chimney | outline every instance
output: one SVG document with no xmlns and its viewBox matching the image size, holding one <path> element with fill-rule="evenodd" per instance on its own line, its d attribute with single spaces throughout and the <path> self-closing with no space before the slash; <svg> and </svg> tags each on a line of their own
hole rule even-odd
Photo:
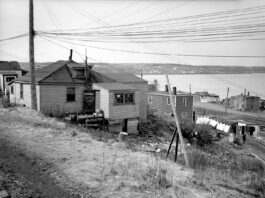
<svg viewBox="0 0 265 198">
<path fill-rule="evenodd" d="M 250 94 L 250 92 L 248 92 L 248 97 Z"/>
<path fill-rule="evenodd" d="M 176 87 L 173 87 L 173 95 L 177 95 L 177 91 Z"/>
<path fill-rule="evenodd" d="M 168 92 L 168 87 L 169 86 L 165 85 L 165 92 Z"/>
<path fill-rule="evenodd" d="M 72 56 L 73 50 L 71 48 L 70 53 L 69 60 L 72 60 Z"/>
</svg>

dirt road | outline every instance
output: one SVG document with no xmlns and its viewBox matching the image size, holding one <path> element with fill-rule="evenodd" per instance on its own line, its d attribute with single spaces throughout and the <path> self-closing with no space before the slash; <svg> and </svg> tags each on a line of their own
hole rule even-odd
<svg viewBox="0 0 265 198">
<path fill-rule="evenodd" d="M 0 190 L 6 190 L 11 197 L 18 197 L 23 198 L 34 197 L 40 197 L 59 198 L 63 197 L 67 198 L 74 197 L 79 197 L 72 194 L 66 189 L 61 187 L 54 179 L 50 177 L 50 168 L 49 164 L 41 164 L 39 160 L 31 157 L 26 156 L 24 152 L 15 146 L 13 146 L 11 142 L 7 142 L 3 137 L 0 137 L 0 183 Z"/>
<path fill-rule="evenodd" d="M 200 108 L 208 110 L 216 111 L 222 113 L 226 112 L 225 111 L 225 107 L 222 105 L 221 104 L 209 103 L 195 102 L 194 105 L 195 108 Z M 228 108 L 227 110 L 228 114 L 231 114 L 237 116 L 248 116 L 253 118 L 260 119 L 260 118 L 265 120 L 265 112 L 258 113 L 252 112 L 246 112 L 238 111 L 234 109 Z"/>
</svg>

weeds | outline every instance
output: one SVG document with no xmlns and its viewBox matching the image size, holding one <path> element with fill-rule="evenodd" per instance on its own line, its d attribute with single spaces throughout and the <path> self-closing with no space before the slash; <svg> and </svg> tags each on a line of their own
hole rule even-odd
<svg viewBox="0 0 265 198">
<path fill-rule="evenodd" d="M 138 186 L 141 190 L 152 189 L 158 189 L 162 188 L 164 189 L 169 187 L 172 186 L 172 180 L 168 178 L 170 178 L 170 171 L 169 167 L 164 164 L 163 165 L 161 161 L 149 162 L 151 161 L 146 162 L 135 160 L 134 161 L 130 160 L 122 162 L 116 162 L 115 156 L 113 162 L 113 163 L 107 171 L 105 166 L 104 170 L 105 172 L 105 177 L 113 177 L 122 179 L 123 178 L 132 178 L 137 181 L 138 185 Z"/>
<path fill-rule="evenodd" d="M 238 158 L 235 156 L 229 160 L 231 162 L 226 164 L 221 161 L 213 162 L 210 156 L 198 150 L 194 150 L 189 156 L 191 168 L 195 169 L 194 183 L 205 188 L 215 189 L 217 185 L 222 187 L 226 189 L 231 189 L 235 191 L 257 197 L 262 197 L 265 192 L 265 168 L 263 164 L 259 161 L 253 158 Z M 218 184 L 215 183 L 218 182 Z"/>
</svg>

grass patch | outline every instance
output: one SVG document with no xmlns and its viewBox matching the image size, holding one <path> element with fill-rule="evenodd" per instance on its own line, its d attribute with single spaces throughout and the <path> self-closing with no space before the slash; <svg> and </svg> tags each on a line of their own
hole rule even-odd
<svg viewBox="0 0 265 198">
<path fill-rule="evenodd" d="M 265 191 L 265 166 L 261 162 L 254 158 L 249 157 L 227 156 L 224 157 L 229 158 L 228 163 L 223 163 L 221 156 L 217 156 L 217 158 L 201 150 L 196 149 L 189 154 L 189 158 L 191 167 L 195 170 L 195 174 L 193 178 L 193 182 L 197 185 L 207 189 L 210 191 L 214 191 L 221 187 L 225 190 L 233 191 L 235 197 L 240 197 L 242 193 L 251 197 L 264 197 Z"/>
</svg>

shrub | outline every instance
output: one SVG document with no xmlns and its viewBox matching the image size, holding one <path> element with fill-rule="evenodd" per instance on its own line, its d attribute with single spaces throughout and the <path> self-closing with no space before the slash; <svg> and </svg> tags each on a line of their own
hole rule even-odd
<svg viewBox="0 0 265 198">
<path fill-rule="evenodd" d="M 197 133 L 197 144 L 200 146 L 204 146 L 212 143 L 213 140 L 212 131 L 211 127 L 208 125 L 197 125 L 196 129 Z"/>
<path fill-rule="evenodd" d="M 189 141 L 191 143 L 192 143 L 194 135 L 194 133 L 195 125 L 193 123 L 187 122 L 185 122 L 185 121 L 180 124 L 180 125 L 183 137 Z"/>
</svg>

